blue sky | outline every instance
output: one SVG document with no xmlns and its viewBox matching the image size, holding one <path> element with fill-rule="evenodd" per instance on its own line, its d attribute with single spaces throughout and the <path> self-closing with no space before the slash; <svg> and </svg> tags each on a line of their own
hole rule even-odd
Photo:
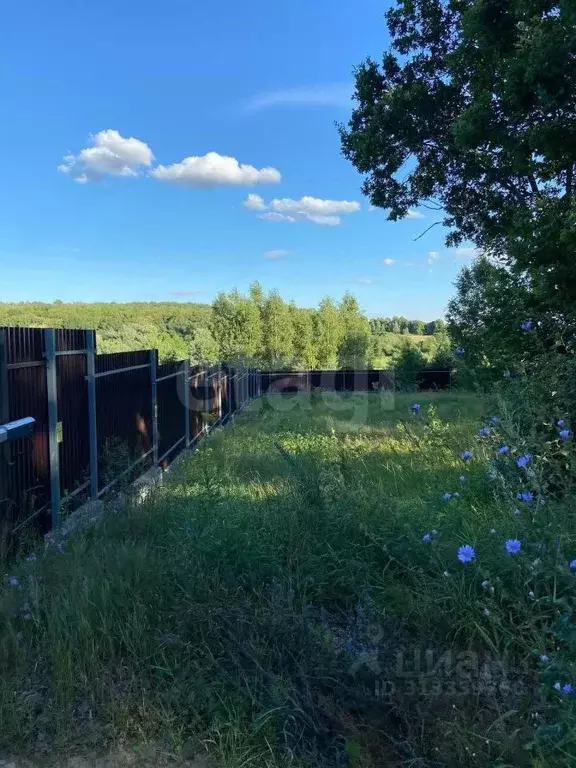
<svg viewBox="0 0 576 768">
<path fill-rule="evenodd" d="M 5 7 L 0 35 L 3 58 L 0 81 L 4 109 L 0 130 L 2 157 L 0 184 L 0 300 L 210 301 L 219 290 L 246 289 L 254 279 L 303 305 L 313 306 L 325 295 L 339 296 L 351 289 L 367 313 L 428 318 L 440 316 L 453 291 L 453 281 L 471 251 L 447 251 L 440 226 L 415 243 L 414 239 L 435 220 L 431 211 L 414 212 L 425 216 L 391 224 L 360 195 L 361 177 L 341 155 L 335 121 L 345 121 L 351 110 L 352 68 L 368 55 L 379 57 L 388 43 L 383 0 L 310 0 L 201 3 L 190 0 L 102 0 L 97 4 L 78 0 L 23 0 Z"/>
</svg>

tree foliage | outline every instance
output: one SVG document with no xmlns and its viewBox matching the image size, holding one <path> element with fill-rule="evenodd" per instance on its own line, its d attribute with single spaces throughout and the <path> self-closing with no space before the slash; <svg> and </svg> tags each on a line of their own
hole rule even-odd
<svg viewBox="0 0 576 768">
<path fill-rule="evenodd" d="M 366 177 L 363 189 L 373 205 L 388 209 L 391 221 L 403 218 L 410 208 L 421 204 L 438 211 L 438 220 L 451 230 L 446 241 L 451 247 L 468 239 L 519 274 L 525 274 L 540 305 L 571 313 L 576 297 L 576 204 L 574 199 L 576 151 L 576 4 L 571 0 L 400 0 L 386 15 L 392 43 L 380 64 L 369 58 L 356 69 L 356 106 L 348 126 L 340 129 L 343 152 Z"/>
<path fill-rule="evenodd" d="M 188 358 L 195 364 L 212 364 L 218 362 L 243 362 L 257 366 L 306 370 L 321 367 L 390 367 L 397 360 L 406 341 L 417 345 L 428 360 L 434 356 L 439 340 L 438 335 L 412 336 L 410 331 L 424 327 L 425 322 L 402 319 L 402 333 L 387 332 L 385 328 L 396 327 L 396 321 L 380 318 L 370 321 L 362 313 L 355 298 L 348 293 L 338 305 L 331 299 L 324 301 L 320 309 L 302 308 L 293 303 L 286 303 L 278 293 L 267 294 L 258 283 L 253 283 L 246 297 L 235 291 L 218 294 L 212 306 L 182 302 L 118 304 L 114 303 L 66 304 L 61 301 L 50 303 L 0 304 L 0 327 L 12 325 L 46 327 L 91 328 L 96 329 L 98 350 L 102 353 L 157 348 L 162 361 Z M 428 330 L 442 322 L 434 321 Z"/>
</svg>

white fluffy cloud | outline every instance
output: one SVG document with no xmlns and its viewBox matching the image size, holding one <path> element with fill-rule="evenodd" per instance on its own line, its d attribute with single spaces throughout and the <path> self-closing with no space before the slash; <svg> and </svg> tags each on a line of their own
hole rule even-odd
<svg viewBox="0 0 576 768">
<path fill-rule="evenodd" d="M 166 166 L 160 164 L 149 173 L 156 179 L 195 188 L 212 188 L 223 185 L 244 186 L 250 186 L 266 183 L 280 183 L 281 175 L 277 169 L 270 167 L 258 169 L 253 166 L 239 163 L 237 159 L 233 157 L 221 155 L 215 152 L 210 152 L 203 156 L 193 156 L 185 158 L 182 162 Z"/>
<path fill-rule="evenodd" d="M 426 218 L 425 215 L 418 211 L 417 210 L 409 209 L 405 217 L 403 218 L 413 220 L 422 219 Z"/>
<path fill-rule="evenodd" d="M 383 260 L 383 264 L 387 266 L 390 266 L 397 262 L 395 261 L 397 260 L 390 258 L 384 258 Z"/>
<path fill-rule="evenodd" d="M 261 214 L 260 218 L 272 221 L 283 221 L 291 223 L 300 220 L 307 220 L 320 225 L 335 226 L 340 224 L 342 215 L 350 214 L 360 210 L 360 204 L 354 201 L 338 200 L 327 200 L 306 196 L 298 200 L 288 198 L 274 199 L 267 205 L 259 196 L 249 195 L 244 204 L 247 208 L 266 212 Z"/>
<path fill-rule="evenodd" d="M 247 209 L 257 211 L 264 211 L 267 207 L 262 197 L 259 195 L 252 193 L 247 196 L 247 198 L 243 202 L 243 204 Z"/>
<path fill-rule="evenodd" d="M 268 251 L 264 254 L 264 258 L 270 260 L 277 260 L 282 258 L 288 255 L 290 251 L 279 249 L 273 250 Z"/>
<path fill-rule="evenodd" d="M 64 162 L 58 167 L 59 171 L 68 174 L 78 183 L 86 183 L 99 180 L 106 176 L 132 177 L 137 175 L 142 168 L 151 166 L 154 156 L 149 146 L 144 142 L 132 137 L 128 138 L 122 137 L 118 131 L 113 129 L 106 129 L 91 137 L 94 146 L 83 149 L 76 155 L 70 154 L 64 157 Z"/>
<path fill-rule="evenodd" d="M 427 260 L 429 265 L 431 265 L 440 258 L 440 253 L 436 251 L 431 251 L 433 252 L 429 252 L 428 260 Z"/>
</svg>

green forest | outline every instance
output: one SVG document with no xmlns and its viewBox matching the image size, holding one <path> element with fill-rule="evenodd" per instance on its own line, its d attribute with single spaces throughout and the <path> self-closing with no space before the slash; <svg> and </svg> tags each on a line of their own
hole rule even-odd
<svg viewBox="0 0 576 768">
<path fill-rule="evenodd" d="M 162 361 L 188 358 L 195 364 L 210 364 L 220 361 L 241 363 L 269 369 L 289 369 L 384 368 L 408 359 L 412 366 L 420 367 L 434 361 L 444 365 L 450 358 L 445 324 L 441 319 L 427 322 L 399 317 L 366 318 L 353 294 L 346 293 L 339 302 L 327 297 L 314 309 L 300 307 L 283 299 L 277 291 L 266 292 L 255 282 L 246 296 L 236 290 L 218 295 L 212 304 L 172 302 L 104 303 L 68 303 L 60 302 L 0 303 L 0 326 L 16 326 L 96 329 L 99 353 L 157 348 Z"/>
</svg>

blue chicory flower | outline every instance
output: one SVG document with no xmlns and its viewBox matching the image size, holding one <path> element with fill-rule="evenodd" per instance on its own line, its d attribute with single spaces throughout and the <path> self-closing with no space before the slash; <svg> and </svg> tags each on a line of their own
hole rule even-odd
<svg viewBox="0 0 576 768">
<path fill-rule="evenodd" d="M 508 554 L 513 555 L 518 553 L 521 549 L 521 541 L 517 539 L 508 539 L 505 543 L 505 547 Z"/>
<path fill-rule="evenodd" d="M 465 475 L 461 475 L 459 478 L 459 482 L 463 485 L 466 484 L 467 481 L 467 477 Z"/>
<path fill-rule="evenodd" d="M 14 587 L 16 587 L 15 588 L 20 586 L 20 582 L 18 578 L 14 577 L 10 577 L 8 581 L 9 586 Z"/>
<path fill-rule="evenodd" d="M 518 493 L 516 498 L 520 501 L 527 503 L 533 501 L 534 497 L 533 493 L 529 491 L 522 491 Z"/>
<path fill-rule="evenodd" d="M 464 451 L 460 454 L 461 458 L 465 461 L 469 460 L 472 456 L 472 452 L 467 450 L 465 451 Z"/>
<path fill-rule="evenodd" d="M 430 542 L 432 537 L 430 533 L 426 533 L 423 537 L 422 540 L 424 543 L 428 543 Z"/>
<path fill-rule="evenodd" d="M 490 615 L 490 612 L 488 608 L 484 608 L 483 611 L 483 615 L 487 617 Z"/>
<path fill-rule="evenodd" d="M 35 562 L 37 559 L 37 557 L 35 553 L 32 553 L 24 559 L 29 562 Z"/>
<path fill-rule="evenodd" d="M 459 561 L 463 563 L 467 563 L 472 561 L 475 559 L 476 555 L 475 549 L 470 544 L 460 545 L 457 555 Z"/>
<path fill-rule="evenodd" d="M 541 663 L 545 664 L 548 663 L 549 659 L 549 656 L 545 654 L 541 654 L 539 658 L 541 662 Z"/>
<path fill-rule="evenodd" d="M 562 686 L 562 693 L 567 694 L 572 694 L 574 689 L 572 684 L 571 683 L 567 683 Z"/>
<path fill-rule="evenodd" d="M 449 492 L 445 492 L 442 497 L 444 501 L 448 501 L 452 498 L 452 494 Z"/>
<path fill-rule="evenodd" d="M 460 357 L 464 356 L 466 351 L 465 348 L 461 347 L 457 347 L 455 350 L 455 354 Z"/>
<path fill-rule="evenodd" d="M 571 430 L 567 429 L 564 429 L 559 432 L 559 437 L 562 439 L 566 439 L 571 438 L 572 434 Z"/>
<path fill-rule="evenodd" d="M 570 570 L 575 571 L 576 571 L 576 559 L 573 559 L 569 564 L 569 566 Z"/>
<path fill-rule="evenodd" d="M 533 326 L 533 321 L 528 319 L 522 322 L 521 327 L 522 330 L 530 330 Z"/>
<path fill-rule="evenodd" d="M 489 531 L 490 534 L 492 535 L 496 534 L 496 530 L 495 528 L 491 528 Z"/>
<path fill-rule="evenodd" d="M 566 423 L 564 419 L 559 419 L 556 423 L 557 427 L 562 428 L 566 427 Z"/>
<path fill-rule="evenodd" d="M 433 537 L 434 536 L 438 535 L 438 530 L 436 529 L 432 529 L 431 533 L 432 533 Z"/>
<path fill-rule="evenodd" d="M 418 412 L 421 408 L 421 404 L 417 403 L 415 403 L 411 406 L 411 410 L 413 414 L 418 413 Z"/>
<path fill-rule="evenodd" d="M 530 462 L 532 458 L 530 454 L 525 454 L 517 458 L 516 462 L 518 467 L 523 468 L 521 467 L 526 467 Z"/>
<path fill-rule="evenodd" d="M 488 419 L 488 420 L 491 424 L 496 425 L 500 422 L 499 421 L 498 417 L 494 416 L 490 416 Z"/>
<path fill-rule="evenodd" d="M 491 435 L 491 429 L 487 426 L 483 426 L 479 431 L 479 435 L 482 437 L 487 437 Z"/>
<path fill-rule="evenodd" d="M 497 449 L 496 453 L 499 455 L 504 455 L 508 453 L 510 449 L 508 445 L 502 445 Z"/>
</svg>

